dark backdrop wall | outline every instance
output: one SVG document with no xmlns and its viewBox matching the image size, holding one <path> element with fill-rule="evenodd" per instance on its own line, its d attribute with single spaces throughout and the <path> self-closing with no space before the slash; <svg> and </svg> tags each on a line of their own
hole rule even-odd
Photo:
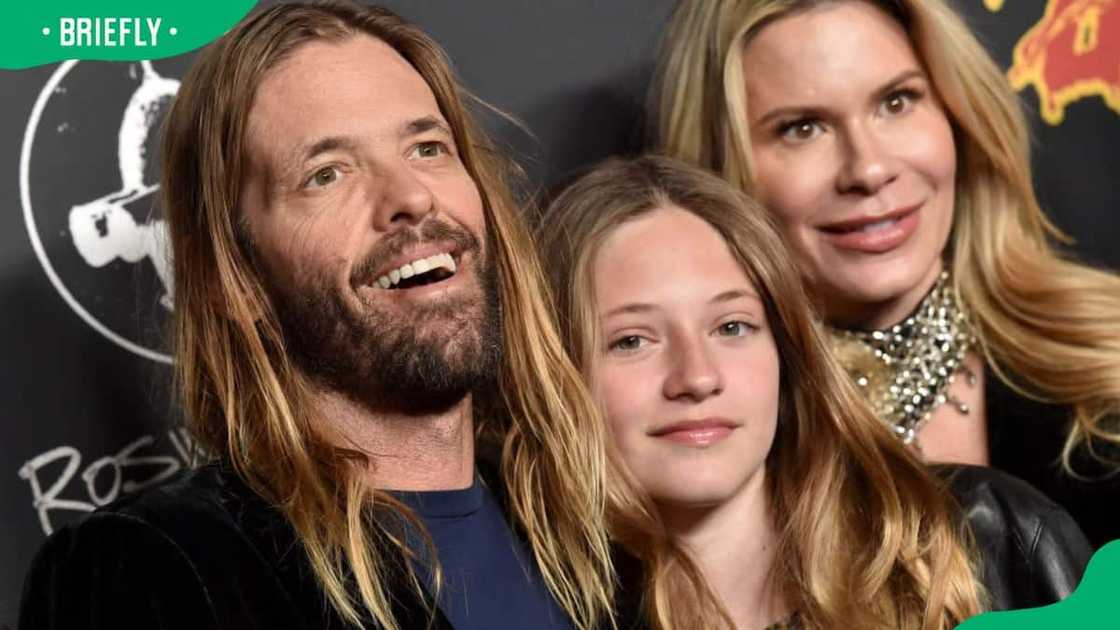
<svg viewBox="0 0 1120 630">
<path fill-rule="evenodd" d="M 174 294 L 161 253 L 165 232 L 155 200 L 159 170 L 156 127 L 194 54 L 148 63 L 68 63 L 0 74 L 0 358 L 0 630 L 15 626 L 23 576 L 36 548 L 49 532 L 124 493 L 157 482 L 184 466 L 190 438 L 177 428 L 169 397 L 171 356 L 161 332 L 173 307 Z M 387 4 L 425 28 L 445 45 L 465 83 L 486 100 L 521 119 L 533 135 L 490 115 L 490 127 L 525 167 L 532 187 L 548 186 L 576 167 L 638 146 L 645 93 L 659 37 L 674 0 L 584 0 L 563 2 L 395 0 Z M 1101 0 L 1041 38 L 1017 61 L 1011 51 L 1042 20 L 1052 26 L 1075 2 L 1058 0 L 956 0 L 1004 68 L 1009 68 L 1031 113 L 1036 139 L 1036 178 L 1044 205 L 1058 224 L 1077 239 L 1076 253 L 1096 263 L 1120 269 L 1116 146 L 1120 144 L 1120 6 Z"/>
</svg>

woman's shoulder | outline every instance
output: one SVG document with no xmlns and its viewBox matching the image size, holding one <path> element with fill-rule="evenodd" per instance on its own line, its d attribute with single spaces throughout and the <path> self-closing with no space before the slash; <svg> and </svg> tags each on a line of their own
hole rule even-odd
<svg viewBox="0 0 1120 630">
<path fill-rule="evenodd" d="M 963 508 L 998 508 L 1001 515 L 1029 518 L 1054 510 L 1061 511 L 1061 507 L 1029 483 L 1011 474 L 991 467 L 960 464 L 931 464 L 930 468 L 934 475 L 946 483 L 949 490 Z"/>
<path fill-rule="evenodd" d="M 1091 449 L 1082 444 L 1070 454 L 1069 463 L 1072 474 L 1062 462 L 1063 450 L 1072 420 L 1073 408 L 1068 405 L 1041 401 L 1023 394 L 1007 383 L 1003 377 L 1018 381 L 1014 374 L 1004 371 L 1002 377 L 994 373 L 985 379 L 985 386 L 991 465 L 1025 480 L 1065 508 L 1081 526 L 1095 548 L 1120 537 L 1120 525 L 1106 507 L 1120 501 L 1120 471 L 1116 470 L 1116 462 L 1120 462 L 1120 447 L 1102 439 L 1093 440 Z"/>
<path fill-rule="evenodd" d="M 931 467 L 935 475 L 944 481 L 960 507 L 976 548 L 983 581 L 991 598 L 991 606 L 994 610 L 1042 606 L 1061 600 L 1075 589 L 1092 554 L 1092 548 L 1074 520 L 1063 508 L 1026 482 L 1004 472 L 987 467 L 940 464 Z"/>
</svg>

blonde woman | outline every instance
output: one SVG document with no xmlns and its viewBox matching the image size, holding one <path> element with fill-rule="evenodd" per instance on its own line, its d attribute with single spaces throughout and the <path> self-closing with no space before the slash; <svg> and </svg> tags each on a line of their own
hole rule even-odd
<svg viewBox="0 0 1120 630">
<path fill-rule="evenodd" d="M 605 412 L 615 444 L 635 483 L 649 494 L 649 508 L 700 569 L 725 616 L 721 624 L 741 629 L 772 627 L 849 628 L 949 628 L 984 609 L 1035 606 L 1059 600 L 1074 588 L 1090 552 L 1086 540 L 1066 513 L 1021 481 L 985 467 L 940 468 L 956 499 L 876 418 L 827 349 L 824 332 L 811 316 L 795 264 L 761 206 L 714 175 L 665 157 L 605 162 L 560 193 L 543 216 L 540 238 L 567 347 Z M 646 569 L 623 583 L 624 590 L 654 593 L 674 570 L 645 559 Z M 972 535 L 993 554 L 972 565 L 968 541 Z M 957 501 L 969 518 L 965 527 Z M 629 508 L 613 505 L 616 516 Z"/>
<path fill-rule="evenodd" d="M 1078 264 L 1059 253 L 1050 241 L 1063 238 L 1042 213 L 1031 184 L 1027 128 L 1016 97 L 987 53 L 957 15 L 942 0 L 683 0 L 675 14 L 666 42 L 659 89 L 658 142 L 665 152 L 713 170 L 766 205 L 781 224 L 844 365 L 897 436 L 930 460 L 992 465 L 1029 481 L 1071 512 L 1097 546 L 1120 536 L 1120 522 L 1104 507 L 1120 500 L 1120 478 L 1115 474 L 1120 404 L 1120 277 Z"/>
</svg>

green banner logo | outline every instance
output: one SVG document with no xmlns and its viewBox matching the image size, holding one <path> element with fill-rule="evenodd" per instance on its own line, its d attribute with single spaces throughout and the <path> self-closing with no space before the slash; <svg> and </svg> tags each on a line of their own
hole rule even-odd
<svg viewBox="0 0 1120 630">
<path fill-rule="evenodd" d="M 1117 587 L 1120 582 L 1120 541 L 1114 541 L 1099 549 L 1093 556 L 1077 589 L 1064 600 L 1052 605 L 1038 608 L 988 613 L 973 618 L 957 626 L 957 630 L 1048 630 L 1062 628 L 1085 630 L 1101 628 L 1114 628 L 1118 626 L 1116 605 Z"/>
<path fill-rule="evenodd" d="M 213 41 L 249 12 L 256 0 L 186 0 L 153 2 L 149 0 L 49 0 L 42 2 L 25 2 L 6 7 L 5 19 L 0 22 L 0 69 L 21 69 L 68 59 L 118 61 L 152 60 L 182 54 Z"/>
</svg>

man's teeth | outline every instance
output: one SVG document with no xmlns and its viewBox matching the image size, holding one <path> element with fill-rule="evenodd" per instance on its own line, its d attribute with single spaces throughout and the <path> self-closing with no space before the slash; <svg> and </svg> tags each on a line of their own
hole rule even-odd
<svg viewBox="0 0 1120 630">
<path fill-rule="evenodd" d="M 401 280 L 409 278 L 415 275 L 419 275 L 441 267 L 453 274 L 457 271 L 457 266 L 450 253 L 441 253 L 409 262 L 379 277 L 376 282 L 383 288 L 387 289 L 400 283 Z"/>
</svg>

